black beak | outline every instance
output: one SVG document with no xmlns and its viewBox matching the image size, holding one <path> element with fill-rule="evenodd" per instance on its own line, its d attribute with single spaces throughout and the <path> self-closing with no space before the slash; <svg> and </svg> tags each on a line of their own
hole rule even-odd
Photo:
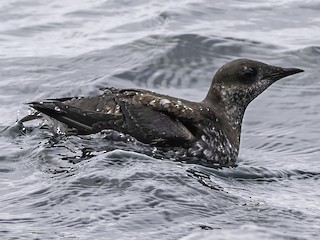
<svg viewBox="0 0 320 240">
<path fill-rule="evenodd" d="M 272 67 L 269 73 L 268 75 L 267 73 L 267 78 L 271 79 L 272 80 L 276 81 L 285 77 L 302 72 L 304 72 L 304 70 L 296 68 L 288 68 Z"/>
</svg>

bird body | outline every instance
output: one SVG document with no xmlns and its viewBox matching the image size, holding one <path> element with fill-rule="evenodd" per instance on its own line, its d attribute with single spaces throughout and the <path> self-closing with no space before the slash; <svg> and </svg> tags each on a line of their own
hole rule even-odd
<svg viewBox="0 0 320 240">
<path fill-rule="evenodd" d="M 295 68 L 282 68 L 247 59 L 238 59 L 223 66 L 214 77 L 206 98 L 200 102 L 194 102 L 140 89 L 126 89 L 106 88 L 100 96 L 55 99 L 45 101 L 28 103 L 37 111 L 65 124 L 77 134 L 87 134 L 96 133 L 106 129 L 112 129 L 132 136 L 142 142 L 165 149 L 182 149 L 186 156 L 198 158 L 216 167 L 229 166 L 234 166 L 239 150 L 242 119 L 247 105 L 256 97 L 278 79 L 303 71 Z"/>
</svg>

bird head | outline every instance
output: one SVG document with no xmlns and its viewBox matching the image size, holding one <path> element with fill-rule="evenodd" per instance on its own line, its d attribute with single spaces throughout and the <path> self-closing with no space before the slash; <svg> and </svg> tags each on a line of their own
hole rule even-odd
<svg viewBox="0 0 320 240">
<path fill-rule="evenodd" d="M 205 100 L 226 101 L 234 105 L 241 105 L 245 107 L 272 84 L 278 80 L 297 73 L 303 72 L 303 70 L 296 68 L 285 68 L 269 65 L 261 62 L 248 59 L 237 59 L 224 65 L 218 70 L 213 79 L 211 87 Z"/>
</svg>

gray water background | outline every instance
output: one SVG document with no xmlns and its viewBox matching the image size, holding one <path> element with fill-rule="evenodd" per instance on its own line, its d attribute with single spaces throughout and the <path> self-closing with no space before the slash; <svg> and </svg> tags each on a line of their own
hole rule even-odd
<svg viewBox="0 0 320 240">
<path fill-rule="evenodd" d="M 0 239 L 239 239 L 318 239 L 320 234 L 320 138 L 320 4 L 319 0 L 221 1 L 198 0 L 150 1 L 99 0 L 67 1 L 6 0 L 0 2 L 0 194 Z M 98 89 L 107 86 L 145 88 L 191 100 L 200 100 L 205 96 L 214 73 L 224 63 L 239 57 L 250 58 L 281 66 L 302 68 L 306 72 L 279 81 L 254 101 L 247 110 L 244 121 L 238 168 L 216 170 L 201 166 L 176 162 L 171 159 L 158 159 L 134 151 L 135 146 L 109 141 L 100 134 L 84 137 L 74 136 L 53 140 L 50 130 L 35 127 L 23 134 L 15 122 L 29 112 L 26 102 L 48 98 L 95 95 L 100 93 Z"/>
</svg>

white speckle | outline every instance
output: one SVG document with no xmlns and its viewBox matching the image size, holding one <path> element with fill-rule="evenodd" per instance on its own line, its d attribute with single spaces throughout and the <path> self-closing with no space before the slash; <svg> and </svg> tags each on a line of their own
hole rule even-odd
<svg viewBox="0 0 320 240">
<path fill-rule="evenodd" d="M 153 154 L 157 152 L 157 148 L 155 146 L 152 151 Z"/>
<path fill-rule="evenodd" d="M 193 112 L 193 109 L 189 107 L 188 110 L 191 112 Z"/>
<path fill-rule="evenodd" d="M 212 156 L 212 153 L 209 149 L 205 149 L 203 152 L 203 153 L 207 158 L 211 158 L 209 157 Z"/>
<path fill-rule="evenodd" d="M 59 134 L 61 133 L 61 129 L 60 126 L 57 126 L 57 132 L 56 130 L 57 134 Z"/>
<path fill-rule="evenodd" d="M 18 110 L 17 113 L 17 118 L 16 122 L 18 122 L 19 117 L 20 113 L 20 110 Z"/>
<path fill-rule="evenodd" d="M 55 106 L 54 109 L 55 111 L 60 112 L 62 110 L 57 106 Z"/>
<path fill-rule="evenodd" d="M 98 108 L 95 110 L 98 112 L 101 110 Z"/>
<path fill-rule="evenodd" d="M 172 104 L 171 103 L 171 101 L 167 99 L 161 99 L 160 101 L 160 105 Z"/>
<path fill-rule="evenodd" d="M 81 114 L 84 116 L 86 116 L 86 113 Z"/>
<path fill-rule="evenodd" d="M 149 105 L 154 106 L 155 106 L 156 100 L 155 99 L 151 101 L 150 100 Z"/>
<path fill-rule="evenodd" d="M 43 101 L 38 102 L 41 104 L 43 104 Z"/>
</svg>

